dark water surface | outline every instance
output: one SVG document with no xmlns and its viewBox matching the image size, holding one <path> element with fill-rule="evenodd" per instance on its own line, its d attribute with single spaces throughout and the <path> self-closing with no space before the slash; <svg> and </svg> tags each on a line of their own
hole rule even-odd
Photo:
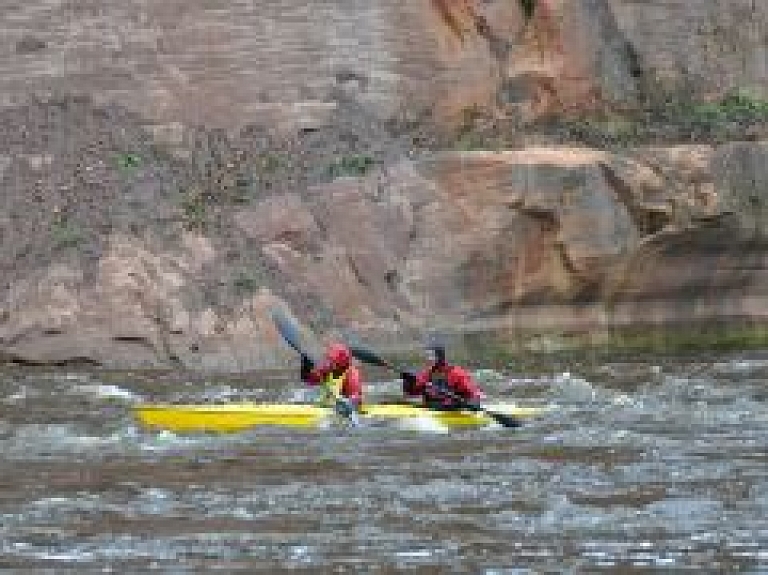
<svg viewBox="0 0 768 575">
<path fill-rule="evenodd" d="M 0 569 L 4 573 L 280 573 L 475 573 L 487 575 L 542 573 L 768 573 L 768 353 L 679 360 L 653 358 L 552 371 L 546 375 L 481 373 L 491 397 L 557 408 L 516 431 L 493 428 L 449 432 L 424 423 L 302 430 L 271 428 L 230 435 L 187 435 L 143 431 L 133 421 L 129 405 L 144 400 L 193 402 L 238 400 L 298 401 L 304 392 L 284 376 L 208 380 L 140 374 L 18 369 L 0 373 Z M 398 386 L 393 381 L 374 383 L 370 397 L 392 397 Z"/>
</svg>

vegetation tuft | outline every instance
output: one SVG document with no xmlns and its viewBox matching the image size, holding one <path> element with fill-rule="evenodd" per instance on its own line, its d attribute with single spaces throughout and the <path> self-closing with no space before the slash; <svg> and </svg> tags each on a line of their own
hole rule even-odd
<svg viewBox="0 0 768 575">
<path fill-rule="evenodd" d="M 207 206 L 206 199 L 200 189 L 192 187 L 181 192 L 181 205 L 184 225 L 187 230 L 204 231 L 207 226 Z"/>
<path fill-rule="evenodd" d="M 75 222 L 63 217 L 58 217 L 51 223 L 50 232 L 51 239 L 54 249 L 63 249 L 74 248 L 81 244 L 85 238 L 84 230 Z"/>
<path fill-rule="evenodd" d="M 114 158 L 116 166 L 122 171 L 132 171 L 142 165 L 142 159 L 140 155 L 132 153 L 118 153 Z"/>
<path fill-rule="evenodd" d="M 518 0 L 524 16 L 526 22 L 532 19 L 536 9 L 537 4 L 537 0 Z"/>
<path fill-rule="evenodd" d="M 712 102 L 695 101 L 681 97 L 670 97 L 644 110 L 619 113 L 609 113 L 595 114 L 561 122 L 556 130 L 563 139 L 580 141 L 595 147 L 626 147 L 639 144 L 660 142 L 704 141 L 717 143 L 733 139 L 742 139 L 751 132 L 768 134 L 768 102 L 742 89 L 734 89 L 726 94 L 719 100 Z"/>
<path fill-rule="evenodd" d="M 263 285 L 264 281 L 260 273 L 250 269 L 246 269 L 240 271 L 233 281 L 233 286 L 236 292 L 241 295 L 250 295 L 256 292 Z"/>
<path fill-rule="evenodd" d="M 376 162 L 370 154 L 356 154 L 354 155 L 343 156 L 328 167 L 328 173 L 330 177 L 335 178 L 345 176 L 350 176 L 359 177 L 363 176 L 373 168 Z"/>
</svg>

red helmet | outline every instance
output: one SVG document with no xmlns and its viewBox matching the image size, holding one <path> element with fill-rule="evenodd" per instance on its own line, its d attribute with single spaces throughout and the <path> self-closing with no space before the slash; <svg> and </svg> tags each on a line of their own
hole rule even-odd
<svg viewBox="0 0 768 575">
<path fill-rule="evenodd" d="M 349 366 L 351 359 L 351 354 L 349 349 L 345 345 L 338 343 L 334 343 L 330 345 L 326 354 L 326 358 L 331 365 L 336 368 L 344 368 Z"/>
</svg>

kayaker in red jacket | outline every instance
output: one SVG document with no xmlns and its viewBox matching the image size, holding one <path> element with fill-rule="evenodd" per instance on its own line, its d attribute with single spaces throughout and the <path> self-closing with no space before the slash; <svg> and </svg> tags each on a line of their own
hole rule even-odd
<svg viewBox="0 0 768 575">
<path fill-rule="evenodd" d="M 301 379 L 309 385 L 322 385 L 326 392 L 322 402 L 333 406 L 336 398 L 345 403 L 352 410 L 357 411 L 362 401 L 362 379 L 360 371 L 357 367 L 351 364 L 351 354 L 347 346 L 339 343 L 332 343 L 328 348 L 322 361 L 319 366 L 314 366 L 309 357 L 302 355 L 301 370 Z"/>
<path fill-rule="evenodd" d="M 484 394 L 467 370 L 461 367 L 447 363 L 444 345 L 435 344 L 427 348 L 430 366 L 415 374 L 406 372 L 402 373 L 404 394 L 408 396 L 422 396 L 425 406 L 437 409 L 459 409 L 465 402 L 476 403 L 485 398 Z"/>
</svg>

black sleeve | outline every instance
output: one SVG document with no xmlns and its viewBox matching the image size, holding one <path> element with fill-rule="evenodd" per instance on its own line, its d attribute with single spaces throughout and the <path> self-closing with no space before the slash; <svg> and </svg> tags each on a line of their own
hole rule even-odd
<svg viewBox="0 0 768 575">
<path fill-rule="evenodd" d="M 308 356 L 302 354 L 301 359 L 301 367 L 300 376 L 302 381 L 309 381 L 310 374 L 314 367 L 314 364 Z"/>
<path fill-rule="evenodd" d="M 406 394 L 411 395 L 415 394 L 415 388 L 417 381 L 416 375 L 412 373 L 407 371 L 403 371 L 400 375 L 403 381 L 403 392 Z"/>
</svg>

